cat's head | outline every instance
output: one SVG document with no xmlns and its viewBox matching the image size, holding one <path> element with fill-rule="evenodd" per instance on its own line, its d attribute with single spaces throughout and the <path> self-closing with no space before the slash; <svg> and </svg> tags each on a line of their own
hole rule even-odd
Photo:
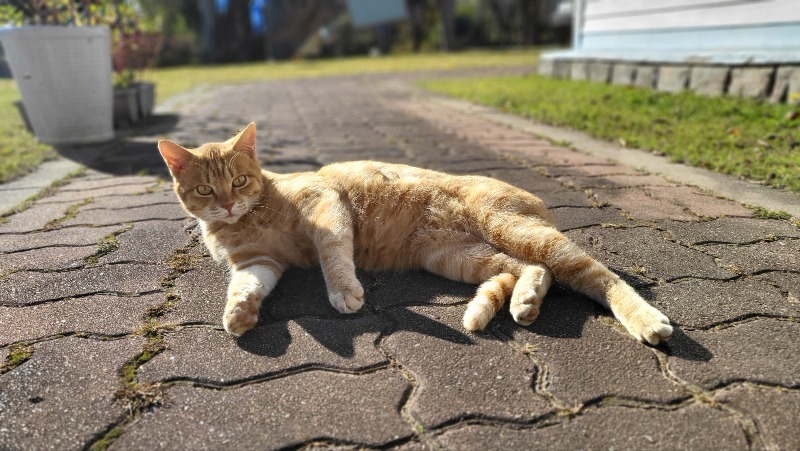
<svg viewBox="0 0 800 451">
<path fill-rule="evenodd" d="M 255 141 L 256 126 L 252 123 L 234 137 L 222 143 L 207 143 L 195 149 L 188 149 L 167 140 L 159 140 L 158 147 L 174 179 L 176 193 L 185 209 L 194 216 L 206 222 L 218 221 L 231 224 L 235 223 L 246 213 L 251 210 L 259 198 L 264 184 L 256 154 Z"/>
</svg>

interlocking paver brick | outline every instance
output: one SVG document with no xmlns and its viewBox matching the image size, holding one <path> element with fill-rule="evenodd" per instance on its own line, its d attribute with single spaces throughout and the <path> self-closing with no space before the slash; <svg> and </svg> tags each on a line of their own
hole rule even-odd
<svg viewBox="0 0 800 451">
<path fill-rule="evenodd" d="M 596 448 L 629 450 L 656 449 L 672 450 L 677 449 L 748 449 L 747 438 L 732 416 L 721 411 L 697 405 L 693 405 L 676 411 L 652 409 L 613 407 L 602 408 L 552 426 L 536 429 L 502 428 L 480 425 L 471 425 L 449 431 L 438 439 L 447 447 L 453 449 L 592 449 Z"/>
<path fill-rule="evenodd" d="M 660 176 L 644 174 L 628 175 L 627 174 L 617 175 L 611 175 L 593 176 L 593 177 L 577 175 L 563 176 L 556 178 L 561 182 L 569 186 L 575 186 L 581 188 L 610 188 L 629 187 L 646 186 L 650 187 L 657 186 L 678 186 Z"/>
<path fill-rule="evenodd" d="M 786 294 L 786 301 L 791 305 L 796 307 L 796 306 L 800 305 L 800 273 L 771 271 L 754 276 L 755 279 L 764 281 L 774 286 Z"/>
<path fill-rule="evenodd" d="M 632 167 L 618 164 L 605 163 L 604 164 L 577 166 L 560 166 L 546 167 L 545 170 L 547 174 L 553 177 L 575 176 L 588 177 L 597 177 L 620 176 L 626 175 L 633 176 L 638 176 L 644 173 Z"/>
<path fill-rule="evenodd" d="M 137 222 L 147 220 L 183 220 L 188 216 L 184 210 L 176 203 L 170 204 L 161 204 L 130 208 L 121 210 L 82 209 L 75 217 L 63 222 L 62 226 L 66 227 L 78 225 L 90 225 L 94 226 L 115 225 L 121 225 L 132 222 Z"/>
<path fill-rule="evenodd" d="M 376 446 L 411 435 L 413 431 L 400 415 L 399 406 L 408 389 L 408 382 L 395 370 L 387 369 L 364 375 L 351 375 L 325 371 L 312 371 L 228 390 L 212 390 L 180 385 L 169 390 L 170 406 L 144 413 L 114 444 L 120 449 L 138 448 L 191 449 L 276 449 L 324 438 L 344 442 L 358 443 L 364 446 Z"/>
<path fill-rule="evenodd" d="M 105 255 L 98 260 L 98 264 L 105 264 L 125 262 L 165 262 L 175 249 L 188 245 L 191 241 L 188 234 L 185 230 L 185 223 L 174 221 L 148 221 L 132 224 L 131 229 L 116 236 L 117 249 L 110 253 Z"/>
<path fill-rule="evenodd" d="M 673 355 L 669 358 L 670 368 L 680 378 L 690 381 L 707 389 L 715 388 L 734 381 L 747 380 L 772 384 L 780 384 L 788 387 L 800 385 L 800 374 L 797 370 L 796 362 L 800 361 L 800 344 L 797 340 L 788 338 L 800 335 L 800 323 L 770 319 L 758 319 L 719 330 L 697 331 L 687 331 L 672 338 L 668 345 Z"/>
<path fill-rule="evenodd" d="M 508 318 L 501 320 L 501 331 L 523 346 L 528 345 L 535 360 L 543 363 L 547 368 L 546 374 L 548 391 L 568 405 L 576 405 L 607 397 L 667 402 L 690 396 L 687 392 L 664 377 L 654 353 L 628 336 L 601 323 L 596 317 L 599 308 L 586 299 L 555 286 L 545 297 L 540 315 L 530 327 L 519 327 Z M 605 316 L 603 321 L 617 321 Z"/>
<path fill-rule="evenodd" d="M 96 294 L 107 294 L 130 295 L 153 292 L 161 289 L 161 282 L 167 275 L 167 269 L 161 266 L 138 264 L 122 264 L 118 265 L 103 266 L 71 271 L 47 273 L 29 272 L 17 272 L 0 281 L 0 305 L 17 306 L 40 303 L 47 301 Z"/>
<path fill-rule="evenodd" d="M 611 205 L 629 213 L 635 219 L 645 221 L 654 221 L 671 219 L 681 221 L 690 221 L 700 219 L 696 215 L 686 211 L 685 207 L 672 202 L 671 200 L 652 196 L 649 192 L 641 188 L 595 188 L 591 191 L 596 194 L 598 201 Z"/>
<path fill-rule="evenodd" d="M 98 199 L 111 196 L 116 197 L 145 193 L 148 188 L 157 186 L 157 179 L 150 177 L 137 177 L 126 180 L 110 180 L 90 181 L 86 182 L 79 180 L 73 182 L 61 189 L 53 196 L 43 199 L 42 203 L 46 204 L 51 203 L 71 203 L 81 201 L 89 198 Z"/>
<path fill-rule="evenodd" d="M 21 212 L 9 217 L 8 221 L 0 224 L 0 234 L 16 234 L 39 230 L 52 220 L 62 217 L 65 207 L 63 204 L 41 204 L 39 203 Z"/>
<path fill-rule="evenodd" d="M 464 306 L 434 307 L 425 306 L 393 309 L 389 313 L 398 328 L 383 340 L 382 345 L 417 381 L 418 386 L 409 403 L 410 413 L 427 427 L 465 416 L 477 416 L 515 420 L 528 419 L 539 416 L 552 409 L 550 402 L 532 389 L 533 363 L 521 353 L 500 340 L 489 335 L 466 334 L 460 324 Z"/>
<path fill-rule="evenodd" d="M 68 229 L 60 229 L 36 233 L 0 235 L 0 252 L 4 253 L 48 247 L 69 246 L 82 246 L 95 245 L 104 237 L 119 229 L 119 226 L 107 226 L 105 227 L 79 227 Z"/>
<path fill-rule="evenodd" d="M 97 295 L 30 306 L 16 307 L 8 307 L 0 306 L 0 324 L 4 325 L 0 333 L 0 346 L 16 342 L 33 340 L 58 334 L 75 333 L 95 334 L 110 336 L 131 333 L 139 328 L 148 309 L 163 303 L 165 299 L 163 294 L 157 293 L 148 295 L 129 297 Z"/>
<path fill-rule="evenodd" d="M 543 200 L 548 208 L 563 207 L 567 206 L 576 207 L 589 207 L 593 204 L 584 192 L 566 187 L 557 181 L 550 178 L 528 170 L 493 170 L 489 172 L 492 177 L 527 191 L 535 195 Z"/>
<path fill-rule="evenodd" d="M 602 208 L 586 208 L 564 207 L 549 210 L 553 221 L 560 231 L 564 231 L 592 226 L 611 225 L 620 226 L 633 225 L 633 221 L 623 217 L 617 209 L 608 207 Z"/>
<path fill-rule="evenodd" d="M 685 222 L 669 221 L 659 224 L 671 234 L 674 239 L 690 244 L 724 243 L 735 244 L 745 244 L 763 240 L 768 240 L 780 237 L 791 237 L 800 238 L 800 229 L 786 221 L 766 220 L 751 218 L 731 218 L 723 217 L 711 221 L 699 222 Z"/>
<path fill-rule="evenodd" d="M 800 436 L 796 433 L 800 428 L 800 391 L 788 391 L 770 387 L 761 387 L 745 385 L 740 387 L 724 390 L 716 394 L 714 398 L 754 419 L 760 430 L 760 436 L 766 449 L 800 449 Z"/>
<path fill-rule="evenodd" d="M 649 195 L 658 198 L 669 200 L 674 203 L 686 208 L 697 216 L 707 217 L 731 216 L 736 217 L 751 217 L 753 212 L 744 206 L 734 201 L 713 196 L 702 192 L 696 188 L 686 186 L 664 187 L 653 186 L 645 188 Z"/>
<path fill-rule="evenodd" d="M 122 210 L 130 208 L 134 208 L 151 206 L 163 204 L 173 204 L 177 202 L 176 196 L 173 190 L 166 183 L 162 187 L 152 192 L 127 196 L 110 196 L 98 198 L 94 198 L 91 203 L 82 208 L 82 211 L 86 211 L 98 209 L 107 210 Z"/>
<path fill-rule="evenodd" d="M 746 278 L 727 281 L 696 279 L 683 280 L 651 288 L 648 300 L 663 312 L 673 321 L 684 326 L 699 328 L 707 328 L 720 323 L 740 318 L 761 315 L 777 315 L 800 316 L 800 304 L 793 304 L 787 301 L 787 297 L 779 290 L 768 283 L 752 278 Z"/>
<path fill-rule="evenodd" d="M 405 305 L 449 305 L 461 303 L 465 303 L 475 295 L 477 287 L 474 285 L 448 280 L 424 271 L 387 271 L 375 273 L 373 283 L 364 285 L 367 292 L 365 298 L 366 302 L 375 306 L 380 309 L 389 309 L 396 306 Z"/>
<path fill-rule="evenodd" d="M 733 265 L 744 273 L 751 274 L 769 270 L 797 271 L 800 266 L 800 240 L 777 240 L 779 241 L 763 242 L 747 245 L 740 245 L 711 244 L 700 246 L 705 251 L 719 258 L 723 265 Z"/>
<path fill-rule="evenodd" d="M 566 232 L 568 236 L 586 251 L 609 267 L 623 271 L 642 274 L 650 278 L 662 279 L 667 281 L 685 277 L 698 277 L 718 279 L 731 279 L 735 274 L 720 268 L 716 264 L 713 257 L 696 250 L 666 240 L 660 231 L 645 227 L 620 228 L 593 227 Z"/>
<path fill-rule="evenodd" d="M 46 271 L 76 269 L 83 267 L 87 258 L 93 255 L 97 252 L 97 246 L 89 246 L 71 247 L 57 246 L 55 247 L 48 247 L 8 254 L 1 254 L 0 265 L 0 274 L 6 274 L 16 271 Z"/>
<path fill-rule="evenodd" d="M 175 291 L 180 297 L 180 301 L 165 317 L 165 322 L 178 323 L 191 323 L 220 324 L 224 309 L 227 293 L 228 275 L 225 269 L 208 258 L 201 260 L 193 270 L 179 276 L 175 282 Z"/>
<path fill-rule="evenodd" d="M 362 371 L 388 364 L 386 357 L 373 345 L 381 330 L 388 328 L 388 322 L 374 316 L 333 320 L 310 318 L 275 322 L 256 327 L 238 339 L 223 331 L 197 328 L 186 329 L 167 335 L 165 342 L 167 349 L 141 367 L 139 373 L 141 380 L 151 381 L 170 380 L 191 380 L 224 385 L 260 377 L 273 376 L 289 371 L 307 368 L 339 369 L 354 372 Z M 207 349 L 202 359 L 196 359 L 197 348 Z"/>
<path fill-rule="evenodd" d="M 114 393 L 118 386 L 118 371 L 127 359 L 141 351 L 144 338 L 136 337 L 107 341 L 94 340 L 72 337 L 67 337 L 35 344 L 32 358 L 9 373 L 0 374 L 0 449 L 80 449 L 95 436 L 104 432 L 108 425 L 125 415 L 126 410 L 124 406 L 115 402 Z"/>
</svg>

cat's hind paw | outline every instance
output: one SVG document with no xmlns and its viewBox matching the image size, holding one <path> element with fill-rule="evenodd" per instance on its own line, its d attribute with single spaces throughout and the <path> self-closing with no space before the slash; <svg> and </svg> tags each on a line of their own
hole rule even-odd
<svg viewBox="0 0 800 451">
<path fill-rule="evenodd" d="M 641 307 L 630 316 L 625 327 L 633 337 L 640 341 L 648 343 L 652 345 L 656 345 L 666 340 L 672 335 L 673 329 L 668 318 L 663 313 L 648 304 L 646 307 Z"/>
<path fill-rule="evenodd" d="M 364 289 L 359 285 L 350 290 L 341 292 L 329 292 L 329 299 L 332 306 L 341 313 L 346 314 L 351 314 L 360 310 L 364 303 Z"/>
<path fill-rule="evenodd" d="M 491 319 L 495 316 L 495 312 L 491 304 L 481 299 L 477 300 L 474 300 L 469 303 L 463 317 L 463 327 L 469 331 L 483 331 Z"/>
</svg>

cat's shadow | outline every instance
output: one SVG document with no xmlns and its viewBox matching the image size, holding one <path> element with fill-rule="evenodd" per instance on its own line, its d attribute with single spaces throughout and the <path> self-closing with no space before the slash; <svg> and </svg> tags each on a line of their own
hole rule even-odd
<svg viewBox="0 0 800 451">
<path fill-rule="evenodd" d="M 280 357 L 288 353 L 293 341 L 288 325 L 292 322 L 328 350 L 342 357 L 349 358 L 356 356 L 356 343 L 362 335 L 373 335 L 375 340 L 400 331 L 406 331 L 458 344 L 472 345 L 477 336 L 460 328 L 460 318 L 477 288 L 473 285 L 456 282 L 422 271 L 397 272 L 393 271 L 377 272 L 358 271 L 358 277 L 365 289 L 367 305 L 358 313 L 350 315 L 339 314 L 329 303 L 324 279 L 319 268 L 309 269 L 290 268 L 283 276 L 278 285 L 262 304 L 260 322 L 255 328 L 239 337 L 236 342 L 243 351 L 261 356 Z M 617 320 L 591 300 L 555 284 L 545 297 L 539 317 L 531 326 L 521 327 L 510 318 L 507 305 L 489 325 L 503 336 L 512 337 L 519 331 L 545 337 L 564 339 L 577 339 L 583 336 L 585 323 L 603 317 L 613 323 Z M 714 356 L 710 351 L 676 327 L 672 339 L 658 347 L 669 355 L 681 359 L 707 362 Z M 639 292 L 647 296 L 650 287 L 619 274 L 636 285 Z"/>
<path fill-rule="evenodd" d="M 289 321 L 297 325 L 324 347 L 342 357 L 352 357 L 356 354 L 355 343 L 360 335 L 374 335 L 375 339 L 402 330 L 435 337 L 458 344 L 471 344 L 475 341 L 469 333 L 415 311 L 415 307 L 431 306 L 464 308 L 463 302 L 474 294 L 475 286 L 452 281 L 422 271 L 397 272 L 393 271 L 377 272 L 358 271 L 358 277 L 365 289 L 366 304 L 359 313 L 342 315 L 329 304 L 324 279 L 319 268 L 309 269 L 290 268 L 282 277 L 278 285 L 264 301 L 259 322 L 255 328 L 239 337 L 235 343 L 246 352 L 269 357 L 279 357 L 287 353 L 292 343 Z"/>
</svg>

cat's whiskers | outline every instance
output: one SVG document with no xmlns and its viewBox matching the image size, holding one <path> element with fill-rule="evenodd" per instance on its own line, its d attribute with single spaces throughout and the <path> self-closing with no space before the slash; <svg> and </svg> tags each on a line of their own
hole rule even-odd
<svg viewBox="0 0 800 451">
<path fill-rule="evenodd" d="M 255 203 L 254 203 L 251 209 L 257 207 L 261 207 L 265 209 L 269 210 L 283 217 L 289 217 L 289 216 L 282 212 L 265 204 L 261 202 L 257 202 Z"/>
</svg>

